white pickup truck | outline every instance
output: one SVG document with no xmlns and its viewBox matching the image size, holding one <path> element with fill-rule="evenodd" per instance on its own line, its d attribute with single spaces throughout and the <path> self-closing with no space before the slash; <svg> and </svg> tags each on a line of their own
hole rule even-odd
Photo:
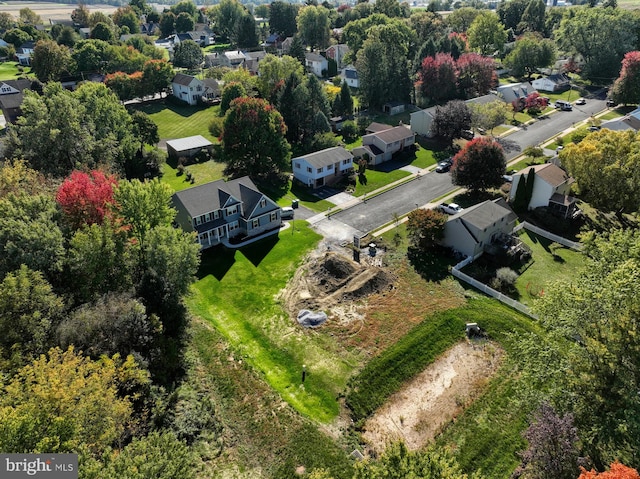
<svg viewBox="0 0 640 479">
<path fill-rule="evenodd" d="M 464 209 L 457 204 L 453 203 L 442 203 L 439 207 L 439 209 L 443 212 L 447 214 L 453 215 L 458 213 L 464 210 Z"/>
</svg>

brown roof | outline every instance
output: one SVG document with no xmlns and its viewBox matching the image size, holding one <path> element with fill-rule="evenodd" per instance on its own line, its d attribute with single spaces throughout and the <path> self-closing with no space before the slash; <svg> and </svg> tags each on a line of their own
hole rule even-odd
<svg viewBox="0 0 640 479">
<path fill-rule="evenodd" d="M 564 170 L 557 166 L 549 163 L 550 164 L 537 165 L 533 166 L 535 172 L 537 176 L 541 178 L 549 184 L 554 187 L 560 186 L 566 182 L 572 182 L 573 180 Z M 529 171 L 526 169 L 525 173 Z"/>
</svg>

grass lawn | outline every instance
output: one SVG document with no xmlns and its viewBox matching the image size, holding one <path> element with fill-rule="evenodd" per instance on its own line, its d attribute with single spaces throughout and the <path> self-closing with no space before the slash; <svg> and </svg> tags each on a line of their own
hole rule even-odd
<svg viewBox="0 0 640 479">
<path fill-rule="evenodd" d="M 295 227 L 281 232 L 278 237 L 263 240 L 235 252 L 218 248 L 203 253 L 201 268 L 187 303 L 190 311 L 215 327 L 239 354 L 239 358 L 247 362 L 261 373 L 274 390 L 286 401 L 302 414 L 325 424 L 337 416 L 339 408 L 336 398 L 344 389 L 354 366 L 354 359 L 346 351 L 336 352 L 335 342 L 330 338 L 302 330 L 285 313 L 275 297 L 291 277 L 308 251 L 316 245 L 321 237 L 301 221 L 294 221 Z M 306 381 L 301 384 L 302 365 L 307 367 Z"/>
<path fill-rule="evenodd" d="M 161 101 L 154 102 L 134 107 L 149 115 L 154 122 L 158 125 L 159 135 L 161 139 L 173 139 L 200 135 L 215 143 L 219 142 L 216 138 L 210 134 L 208 128 L 211 118 L 218 115 L 219 111 L 219 105 L 205 107 L 191 106 L 181 106 L 175 105 Z"/>
<path fill-rule="evenodd" d="M 299 204 L 304 206 L 315 212 L 325 212 L 330 208 L 336 206 L 332 203 L 313 195 L 311 190 L 297 183 L 293 183 L 289 180 L 286 192 L 271 190 L 267 187 L 263 187 L 262 191 L 281 206 L 291 206 L 291 202 L 295 199 L 299 200 Z"/>
<path fill-rule="evenodd" d="M 164 163 L 161 168 L 163 174 L 162 181 L 170 185 L 175 192 L 194 186 L 221 179 L 223 178 L 224 163 L 216 162 L 210 160 L 203 163 L 199 163 L 191 165 L 185 167 L 186 171 L 190 172 L 195 179 L 195 183 L 190 183 L 187 179 L 185 174 L 178 175 L 178 171 L 175 166 L 169 163 Z"/>
<path fill-rule="evenodd" d="M 569 280 L 583 267 L 585 258 L 582 253 L 563 247 L 557 248 L 554 253 L 549 247 L 552 241 L 523 229 L 519 236 L 532 250 L 533 263 L 521 274 L 516 282 L 516 286 L 519 296 L 519 301 L 530 306 L 533 300 L 544 293 L 544 289 L 551 283 L 557 280 Z"/>
<path fill-rule="evenodd" d="M 412 174 L 403 170 L 394 170 L 387 172 L 372 170 L 368 169 L 365 174 L 366 180 L 366 184 L 362 184 L 358 178 L 354 195 L 357 196 L 362 196 L 362 195 L 383 187 L 397 180 L 410 176 Z"/>
<path fill-rule="evenodd" d="M 23 72 L 19 71 L 19 63 L 11 61 L 9 62 L 4 62 L 0 63 L 0 80 L 9 80 L 16 79 L 23 76 L 29 75 L 31 72 L 31 67 L 23 67 Z"/>
</svg>

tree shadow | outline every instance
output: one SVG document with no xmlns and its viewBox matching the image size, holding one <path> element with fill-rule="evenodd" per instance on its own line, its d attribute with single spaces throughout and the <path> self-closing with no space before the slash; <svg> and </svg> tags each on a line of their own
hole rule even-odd
<svg viewBox="0 0 640 479">
<path fill-rule="evenodd" d="M 213 275 L 217 280 L 221 281 L 236 261 L 235 258 L 236 250 L 230 249 L 220 245 L 204 250 L 201 254 L 201 262 L 196 277 L 200 280 L 209 275 Z"/>
<path fill-rule="evenodd" d="M 492 200 L 500 197 L 500 195 L 494 194 L 488 191 L 482 190 L 476 190 L 472 191 L 467 191 L 454 197 L 453 202 L 456 203 L 464 208 L 467 208 L 476 204 L 483 202 L 487 200 Z"/>
<path fill-rule="evenodd" d="M 276 245 L 280 238 L 275 234 L 264 239 L 240 249 L 241 253 L 256 267 L 258 267 L 262 261 Z"/>
<path fill-rule="evenodd" d="M 507 138 L 496 138 L 496 140 L 502 147 L 505 153 L 518 152 L 522 150 L 521 146 L 514 141 Z"/>
<path fill-rule="evenodd" d="M 414 246 L 408 246 L 407 255 L 410 263 L 418 274 L 426 281 L 438 282 L 446 279 L 449 275 L 450 268 L 457 263 L 451 254 L 450 250 L 443 248 L 438 248 L 428 251 L 424 251 Z"/>
</svg>

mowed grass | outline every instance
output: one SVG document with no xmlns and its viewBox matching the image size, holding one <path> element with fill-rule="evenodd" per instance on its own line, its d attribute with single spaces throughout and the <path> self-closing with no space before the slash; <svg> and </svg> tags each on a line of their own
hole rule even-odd
<svg viewBox="0 0 640 479">
<path fill-rule="evenodd" d="M 29 75 L 31 72 L 31 67 L 23 67 L 23 71 L 20 71 L 18 62 L 9 61 L 0 63 L 0 80 L 11 80 L 16 79 L 20 77 Z"/>
<path fill-rule="evenodd" d="M 217 144 L 218 139 L 211 135 L 208 129 L 211 119 L 219 115 L 219 105 L 206 107 L 192 106 L 194 107 L 176 105 L 163 101 L 157 101 L 133 107 L 149 115 L 158 127 L 160 138 L 165 140 L 170 139 L 175 139 L 198 135 L 200 135 Z"/>
<path fill-rule="evenodd" d="M 365 173 L 366 183 L 362 183 L 359 178 L 357 179 L 355 192 L 355 196 L 361 196 L 369 193 L 375 190 L 386 186 L 393 182 L 412 175 L 409 172 L 401 170 L 394 170 L 387 172 L 367 169 Z"/>
<path fill-rule="evenodd" d="M 584 266 L 585 258 L 582 253 L 563 247 L 555 249 L 555 254 L 550 248 L 552 241 L 523 229 L 518 237 L 532 249 L 533 263 L 521 274 L 516 282 L 516 288 L 519 294 L 519 301 L 525 304 L 530 305 L 534 299 L 542 295 L 551 283 L 558 280 L 569 280 Z"/>
<path fill-rule="evenodd" d="M 236 251 L 232 251 L 219 248 L 207 251 L 203 254 L 199 277 L 187 302 L 190 311 L 214 326 L 248 363 L 261 373 L 274 390 L 300 413 L 325 424 L 337 416 L 339 409 L 336 397 L 345 387 L 354 365 L 348 353 L 338 354 L 332 340 L 301 328 L 286 315 L 276 299 L 277 293 L 285 286 L 308 251 L 316 245 L 320 238 L 304 221 L 294 221 L 295 227 L 281 232 L 278 237 L 263 240 Z M 303 365 L 306 365 L 306 381 L 302 383 Z"/>
<path fill-rule="evenodd" d="M 188 188 L 224 178 L 223 171 L 226 164 L 210 160 L 205 162 L 186 166 L 185 170 L 191 173 L 195 179 L 194 184 L 187 180 L 186 174 L 178 175 L 178 170 L 172 165 L 168 163 L 164 163 L 161 168 L 163 174 L 162 181 L 172 187 L 175 192 L 180 191 Z"/>
</svg>

